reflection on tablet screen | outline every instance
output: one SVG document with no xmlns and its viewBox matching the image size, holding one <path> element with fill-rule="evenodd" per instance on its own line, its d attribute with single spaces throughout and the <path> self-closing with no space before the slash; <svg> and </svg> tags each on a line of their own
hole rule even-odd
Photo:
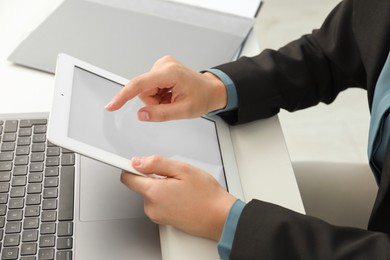
<svg viewBox="0 0 390 260">
<path fill-rule="evenodd" d="M 71 107 L 68 133 L 69 137 L 106 151 L 119 155 L 127 159 L 137 156 L 146 156 L 157 154 L 187 162 L 212 174 L 226 190 L 226 184 L 215 123 L 209 119 L 203 118 L 154 123 L 155 122 L 140 122 L 137 117 L 137 111 L 143 106 L 142 101 L 136 98 L 128 102 L 119 110 L 115 112 L 107 112 L 104 107 L 123 86 L 117 83 L 75 66 L 73 82 Z"/>
</svg>

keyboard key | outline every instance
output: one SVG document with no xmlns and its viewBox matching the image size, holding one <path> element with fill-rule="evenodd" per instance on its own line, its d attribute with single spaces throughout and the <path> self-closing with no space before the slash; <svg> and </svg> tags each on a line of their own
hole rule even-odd
<svg viewBox="0 0 390 260">
<path fill-rule="evenodd" d="M 14 151 L 15 147 L 15 143 L 2 143 L 1 146 L 0 151 L 3 152 Z"/>
<path fill-rule="evenodd" d="M 16 149 L 16 155 L 29 155 L 30 151 L 30 147 L 26 146 L 18 146 Z"/>
<path fill-rule="evenodd" d="M 47 141 L 47 146 L 50 147 L 59 147 L 49 141 Z"/>
<path fill-rule="evenodd" d="M 40 206 L 35 205 L 33 206 L 26 206 L 25 211 L 25 217 L 38 217 L 40 214 Z"/>
<path fill-rule="evenodd" d="M 21 260 L 37 260 L 35 256 L 22 256 L 18 259 Z"/>
<path fill-rule="evenodd" d="M 34 125 L 46 125 L 47 123 L 47 119 L 29 119 L 25 120 L 20 120 L 20 127 L 23 128 L 28 127 L 32 127 Z"/>
<path fill-rule="evenodd" d="M 45 158 L 45 154 L 40 152 L 36 152 L 31 154 L 31 158 L 30 161 L 33 162 L 44 162 Z"/>
<path fill-rule="evenodd" d="M 42 211 L 41 216 L 41 221 L 44 222 L 51 222 L 56 221 L 57 217 L 57 213 L 56 211 L 52 211 L 46 210 L 47 211 Z"/>
<path fill-rule="evenodd" d="M 61 150 L 63 154 L 70 153 L 75 153 L 73 151 L 63 148 L 61 148 Z"/>
<path fill-rule="evenodd" d="M 58 228 L 57 235 L 61 237 L 64 236 L 72 236 L 73 234 L 73 223 L 71 222 L 65 221 L 67 222 L 59 222 L 58 224 Z"/>
<path fill-rule="evenodd" d="M 6 225 L 5 232 L 6 234 L 19 233 L 21 232 L 21 228 L 22 224 L 21 222 L 8 222 Z"/>
<path fill-rule="evenodd" d="M 55 250 L 51 248 L 46 248 L 42 249 L 39 249 L 38 255 L 38 259 L 41 260 L 53 260 L 54 258 L 54 256 Z"/>
<path fill-rule="evenodd" d="M 58 157 L 47 157 L 46 161 L 46 165 L 47 167 L 54 166 L 59 166 L 60 160 L 60 158 Z"/>
<path fill-rule="evenodd" d="M 30 163 L 30 167 L 29 171 L 32 172 L 43 172 L 44 168 L 44 164 L 40 162 L 32 162 L 34 163 Z"/>
<path fill-rule="evenodd" d="M 23 229 L 38 229 L 39 225 L 39 219 L 37 218 L 25 218 L 23 222 Z"/>
<path fill-rule="evenodd" d="M 21 221 L 22 219 L 23 214 L 23 210 L 19 209 L 15 209 L 13 210 L 9 210 L 7 214 L 7 220 L 10 221 Z"/>
<path fill-rule="evenodd" d="M 18 234 L 9 234 L 4 236 L 4 246 L 7 247 L 14 246 L 18 246 L 20 242 L 20 235 Z"/>
<path fill-rule="evenodd" d="M 70 166 L 75 164 L 75 156 L 72 152 L 72 154 L 63 154 L 61 157 L 61 165 L 64 166 Z"/>
<path fill-rule="evenodd" d="M 57 167 L 47 167 L 45 170 L 45 176 L 48 177 L 52 177 L 59 176 L 59 168 Z"/>
<path fill-rule="evenodd" d="M 3 228 L 5 224 L 5 217 L 0 217 L 0 228 Z M 2 238 L 2 233 L 0 237 Z"/>
<path fill-rule="evenodd" d="M 5 133 L 3 136 L 3 142 L 15 142 L 16 140 L 16 133 Z"/>
<path fill-rule="evenodd" d="M 26 155 L 24 156 L 16 156 L 14 162 L 14 163 L 16 166 L 27 165 L 29 161 L 29 157 Z"/>
<path fill-rule="evenodd" d="M 32 129 L 30 128 L 20 128 L 19 131 L 19 137 L 22 137 L 31 136 L 32 132 Z"/>
<path fill-rule="evenodd" d="M 41 224 L 40 233 L 43 234 L 55 234 L 56 230 L 56 223 L 43 223 Z"/>
<path fill-rule="evenodd" d="M 65 220 L 73 220 L 74 197 L 74 180 L 75 168 L 71 166 L 64 166 L 61 168 L 60 181 L 60 188 L 59 201 L 58 218 L 60 221 Z"/>
<path fill-rule="evenodd" d="M 0 205 L 0 216 L 5 216 L 6 214 L 7 209 L 7 205 Z"/>
<path fill-rule="evenodd" d="M 9 182 L 11 178 L 11 172 L 0 172 L 0 182 Z"/>
<path fill-rule="evenodd" d="M 41 172 L 33 172 L 28 175 L 28 183 L 41 183 L 43 180 L 43 173 Z"/>
<path fill-rule="evenodd" d="M 4 133 L 10 133 L 17 132 L 18 126 L 18 120 L 6 120 L 4 126 Z"/>
<path fill-rule="evenodd" d="M 56 188 L 45 188 L 43 191 L 43 197 L 44 199 L 48 199 L 57 198 L 58 196 L 58 189 Z"/>
<path fill-rule="evenodd" d="M 45 150 L 45 143 L 33 143 L 32 146 L 32 152 L 44 152 Z"/>
<path fill-rule="evenodd" d="M 18 259 L 18 257 L 19 249 L 17 248 L 4 248 L 2 254 L 2 260 L 9 260 Z"/>
<path fill-rule="evenodd" d="M 23 197 L 25 196 L 25 192 L 26 188 L 24 187 L 12 187 L 10 193 L 10 197 L 12 198 Z"/>
<path fill-rule="evenodd" d="M 16 176 L 12 178 L 12 187 L 19 186 L 25 186 L 27 182 L 27 178 L 24 176 Z"/>
<path fill-rule="evenodd" d="M 46 135 L 44 134 L 34 134 L 33 137 L 33 143 L 45 143 L 46 141 Z"/>
<path fill-rule="evenodd" d="M 14 153 L 12 152 L 3 152 L 1 153 L 0 154 L 0 161 L 12 161 L 14 157 Z"/>
<path fill-rule="evenodd" d="M 34 127 L 34 134 L 43 134 L 47 132 L 47 126 L 45 125 L 37 125 L 35 126 Z"/>
<path fill-rule="evenodd" d="M 54 177 L 46 177 L 44 181 L 44 186 L 45 188 L 50 187 L 58 187 L 58 178 Z"/>
<path fill-rule="evenodd" d="M 9 183 L 0 183 L 0 193 L 5 193 L 9 191 Z"/>
<path fill-rule="evenodd" d="M 24 232 L 23 230 L 22 237 L 22 242 L 34 242 L 38 241 L 38 230 L 25 230 Z"/>
<path fill-rule="evenodd" d="M 57 239 L 57 248 L 58 250 L 67 249 L 72 249 L 73 245 L 73 238 L 69 237 L 61 237 Z"/>
<path fill-rule="evenodd" d="M 30 194 L 40 194 L 42 191 L 42 184 L 40 183 L 29 183 L 27 186 L 27 193 Z"/>
<path fill-rule="evenodd" d="M 9 201 L 9 206 L 8 204 L 9 209 L 23 209 L 24 205 L 24 198 L 11 198 Z"/>
<path fill-rule="evenodd" d="M 3 171 L 11 171 L 12 169 L 12 161 L 2 161 L 4 162 L 0 162 L 0 172 Z"/>
<path fill-rule="evenodd" d="M 41 195 L 39 194 L 28 194 L 26 198 L 26 205 L 40 205 L 41 201 Z"/>
<path fill-rule="evenodd" d="M 0 204 L 7 204 L 8 200 L 8 194 L 2 193 L 0 193 Z"/>
<path fill-rule="evenodd" d="M 15 166 L 13 171 L 13 175 L 16 176 L 28 175 L 27 174 L 28 167 L 26 166 Z"/>
<path fill-rule="evenodd" d="M 37 244 L 35 243 L 25 243 L 27 244 L 22 244 L 21 247 L 21 255 L 36 255 L 37 251 Z"/>
<path fill-rule="evenodd" d="M 48 236 L 41 236 L 39 240 L 39 246 L 40 248 L 45 247 L 54 247 L 55 245 L 55 236 L 50 235 Z"/>
<path fill-rule="evenodd" d="M 45 210 L 53 210 L 57 209 L 57 200 L 55 199 L 44 199 L 42 205 L 42 209 Z"/>
<path fill-rule="evenodd" d="M 29 146 L 31 143 L 31 137 L 27 136 L 25 137 L 19 137 L 17 142 L 17 146 Z"/>
<path fill-rule="evenodd" d="M 59 156 L 60 154 L 60 148 L 58 147 L 48 147 L 46 151 L 47 156 Z"/>
<path fill-rule="evenodd" d="M 63 251 L 62 249 L 61 251 L 57 251 L 56 258 L 56 260 L 72 260 L 72 251 L 68 250 Z"/>
<path fill-rule="evenodd" d="M 9 142 L 5 142 L 7 143 L 2 143 L 1 148 L 1 152 L 14 151 L 15 149 L 15 143 Z"/>
</svg>

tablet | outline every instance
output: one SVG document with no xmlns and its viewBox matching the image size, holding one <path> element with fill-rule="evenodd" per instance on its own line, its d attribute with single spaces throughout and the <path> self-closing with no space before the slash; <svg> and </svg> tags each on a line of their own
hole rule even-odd
<svg viewBox="0 0 390 260">
<path fill-rule="evenodd" d="M 225 189 L 242 199 L 242 191 L 232 143 L 229 128 L 219 117 L 203 117 L 185 120 L 177 120 L 165 122 L 143 122 L 138 120 L 137 112 L 143 105 L 142 101 L 137 97 L 129 101 L 120 109 L 114 112 L 108 112 L 104 107 L 128 81 L 128 80 L 65 54 L 60 54 L 57 59 L 54 96 L 48 124 L 48 140 L 57 145 L 132 173 L 142 175 L 131 166 L 131 158 L 135 156 L 148 156 L 156 154 L 177 160 L 187 162 L 213 175 Z"/>
</svg>

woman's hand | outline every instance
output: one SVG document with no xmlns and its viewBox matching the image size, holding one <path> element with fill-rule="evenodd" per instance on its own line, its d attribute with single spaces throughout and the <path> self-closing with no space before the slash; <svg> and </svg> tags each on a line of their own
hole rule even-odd
<svg viewBox="0 0 390 260">
<path fill-rule="evenodd" d="M 127 101 L 137 96 L 144 102 L 145 106 L 138 111 L 138 118 L 142 121 L 164 121 L 176 119 L 192 118 L 200 116 L 212 111 L 226 107 L 227 101 L 227 96 L 226 89 L 222 81 L 214 75 L 208 72 L 202 73 L 192 70 L 177 61 L 172 57 L 166 56 L 155 62 L 150 72 L 141 75 L 132 79 L 112 100 L 106 107 L 107 110 L 112 111 L 116 110 L 123 106 Z"/>
<path fill-rule="evenodd" d="M 148 157 L 136 157 L 132 159 L 132 166 L 137 170 L 145 174 L 158 174 L 167 178 L 159 178 L 145 177 L 123 172 L 121 176 L 121 181 L 131 189 L 141 194 L 144 198 L 144 207 L 146 215 L 154 222 L 160 224 L 165 224 L 174 226 L 190 234 L 209 238 L 218 241 L 220 238 L 228 213 L 236 198 L 224 190 L 213 177 L 199 169 L 188 164 L 172 160 L 159 156 L 152 156 Z"/>
</svg>

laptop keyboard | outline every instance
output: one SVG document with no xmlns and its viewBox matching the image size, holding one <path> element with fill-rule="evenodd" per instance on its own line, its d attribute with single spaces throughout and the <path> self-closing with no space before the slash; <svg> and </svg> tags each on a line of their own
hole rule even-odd
<svg viewBox="0 0 390 260">
<path fill-rule="evenodd" d="M 75 161 L 75 153 L 52 144 L 46 140 L 47 119 L 36 119 L 34 120 L 0 120 L 0 249 L 1 259 L 36 259 L 40 260 L 46 259 L 71 260 L 73 247 L 73 212 Z"/>
</svg>

